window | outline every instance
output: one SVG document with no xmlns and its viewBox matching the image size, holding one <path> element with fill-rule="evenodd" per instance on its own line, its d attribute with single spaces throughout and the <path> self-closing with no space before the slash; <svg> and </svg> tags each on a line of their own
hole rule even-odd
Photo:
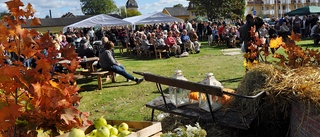
<svg viewBox="0 0 320 137">
<path fill-rule="evenodd" d="M 262 5 L 261 10 L 264 10 L 264 6 L 263 7 Z"/>
<path fill-rule="evenodd" d="M 269 10 L 269 7 L 266 7 L 266 10 Z"/>
<path fill-rule="evenodd" d="M 273 11 L 274 10 L 274 6 L 272 6 Z"/>
</svg>

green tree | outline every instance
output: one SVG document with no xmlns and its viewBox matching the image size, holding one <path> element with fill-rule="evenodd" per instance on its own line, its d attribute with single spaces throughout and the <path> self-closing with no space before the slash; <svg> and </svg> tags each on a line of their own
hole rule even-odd
<svg viewBox="0 0 320 137">
<path fill-rule="evenodd" d="M 81 7 L 82 11 L 85 15 L 89 15 L 106 14 L 112 12 L 118 11 L 118 9 L 114 1 L 112 0 L 80 0 L 81 4 Z"/>
<path fill-rule="evenodd" d="M 121 15 L 119 16 L 125 17 L 123 18 L 129 17 L 141 15 L 141 12 L 138 11 L 133 9 L 129 9 L 125 10 L 127 9 L 123 6 L 121 7 L 120 8 Z"/>
<path fill-rule="evenodd" d="M 208 19 L 210 20 L 216 18 L 239 18 L 243 17 L 244 12 L 245 8 L 245 0 L 189 0 L 194 6 L 195 11 L 197 15 L 207 15 Z"/>
<path fill-rule="evenodd" d="M 142 14 L 138 11 L 133 9 L 127 9 L 127 17 L 131 17 L 140 15 Z"/>
<path fill-rule="evenodd" d="M 0 19 L 4 18 L 3 17 L 3 16 L 8 15 L 10 15 L 10 13 L 6 11 L 2 11 L 4 12 L 0 12 Z"/>
<path fill-rule="evenodd" d="M 183 7 L 183 5 L 181 4 L 177 4 L 172 7 Z"/>
</svg>

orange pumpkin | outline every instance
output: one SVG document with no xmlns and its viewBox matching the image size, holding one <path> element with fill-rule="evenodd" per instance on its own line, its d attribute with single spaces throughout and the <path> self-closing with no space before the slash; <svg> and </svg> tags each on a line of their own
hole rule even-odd
<svg viewBox="0 0 320 137">
<path fill-rule="evenodd" d="M 199 92 L 195 91 L 191 91 L 189 97 L 190 95 L 190 99 L 194 100 L 198 100 L 199 94 Z"/>
<path fill-rule="evenodd" d="M 223 106 L 230 102 L 232 99 L 232 97 L 228 95 L 224 95 L 226 94 L 222 95 L 222 97 L 218 97 L 218 100 L 221 100 L 221 102 Z M 191 91 L 190 94 L 190 99 L 195 100 L 199 100 L 199 92 L 195 91 Z M 234 93 L 235 91 L 236 90 L 225 88 L 223 88 L 223 91 L 230 92 L 230 93 Z M 215 100 L 216 100 L 216 96 L 212 96 L 212 99 Z"/>
<path fill-rule="evenodd" d="M 228 103 L 232 100 L 232 97 L 228 95 L 225 94 L 221 97 L 218 98 L 222 98 L 222 105 L 226 105 Z M 225 88 L 223 88 L 223 91 L 231 93 L 234 93 L 235 91 L 236 90 Z"/>
</svg>

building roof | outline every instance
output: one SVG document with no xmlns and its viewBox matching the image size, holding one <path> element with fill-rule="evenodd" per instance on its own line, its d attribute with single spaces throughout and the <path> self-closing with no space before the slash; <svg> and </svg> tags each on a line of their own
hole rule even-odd
<svg viewBox="0 0 320 137">
<path fill-rule="evenodd" d="M 22 25 L 23 28 L 27 28 L 40 27 L 46 27 L 63 26 L 67 26 L 74 23 L 81 21 L 90 17 L 92 17 L 92 15 L 86 15 L 82 16 L 70 16 L 68 17 L 64 16 L 61 18 L 46 18 L 40 19 L 41 23 L 41 26 L 30 26 L 30 19 L 26 20 L 27 24 L 28 25 Z M 109 14 L 107 15 L 112 16 L 116 18 L 123 19 L 122 17 L 116 14 Z"/>
<path fill-rule="evenodd" d="M 188 16 L 189 14 L 189 13 L 186 7 L 166 7 L 165 10 L 167 10 L 168 13 L 172 16 Z"/>
<path fill-rule="evenodd" d="M 76 17 L 73 13 L 69 12 L 61 16 L 61 18 Z"/>
<path fill-rule="evenodd" d="M 128 0 L 126 4 L 126 8 L 138 8 L 138 5 L 136 1 L 134 0 Z"/>
</svg>

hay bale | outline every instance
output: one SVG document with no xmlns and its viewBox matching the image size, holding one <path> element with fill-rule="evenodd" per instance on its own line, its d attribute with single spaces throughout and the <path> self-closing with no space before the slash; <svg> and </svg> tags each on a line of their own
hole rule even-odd
<svg viewBox="0 0 320 137">
<path fill-rule="evenodd" d="M 249 95 L 250 96 L 255 95 L 261 92 L 270 81 L 272 79 L 274 79 L 274 77 L 278 76 L 279 71 L 274 65 L 268 64 L 264 64 L 260 63 L 262 64 L 257 65 L 246 73 L 240 82 L 236 91 L 237 94 L 245 95 Z M 255 113 L 257 112 L 259 103 L 261 99 L 260 98 L 258 99 L 252 100 L 236 97 L 238 98 L 234 98 L 232 103 L 231 104 L 232 107 L 237 109 L 245 114 L 248 113 Z"/>
<path fill-rule="evenodd" d="M 293 69 L 285 68 L 278 68 L 274 65 L 266 64 L 259 64 L 251 70 L 246 73 L 239 85 L 236 93 L 244 95 L 255 95 L 261 91 L 265 91 L 266 95 L 263 99 L 251 100 L 239 98 L 235 98 L 233 104 L 231 104 L 244 114 L 249 113 L 253 113 L 258 115 L 258 126 L 255 126 L 255 130 L 263 135 L 270 136 L 286 136 L 289 127 L 289 123 L 291 110 L 291 106 L 292 102 L 303 102 L 307 105 L 316 106 L 315 109 L 318 115 L 320 111 L 320 96 L 319 92 L 320 86 L 320 68 L 310 67 L 302 67 Z M 305 107 L 309 109 L 309 106 Z"/>
</svg>

